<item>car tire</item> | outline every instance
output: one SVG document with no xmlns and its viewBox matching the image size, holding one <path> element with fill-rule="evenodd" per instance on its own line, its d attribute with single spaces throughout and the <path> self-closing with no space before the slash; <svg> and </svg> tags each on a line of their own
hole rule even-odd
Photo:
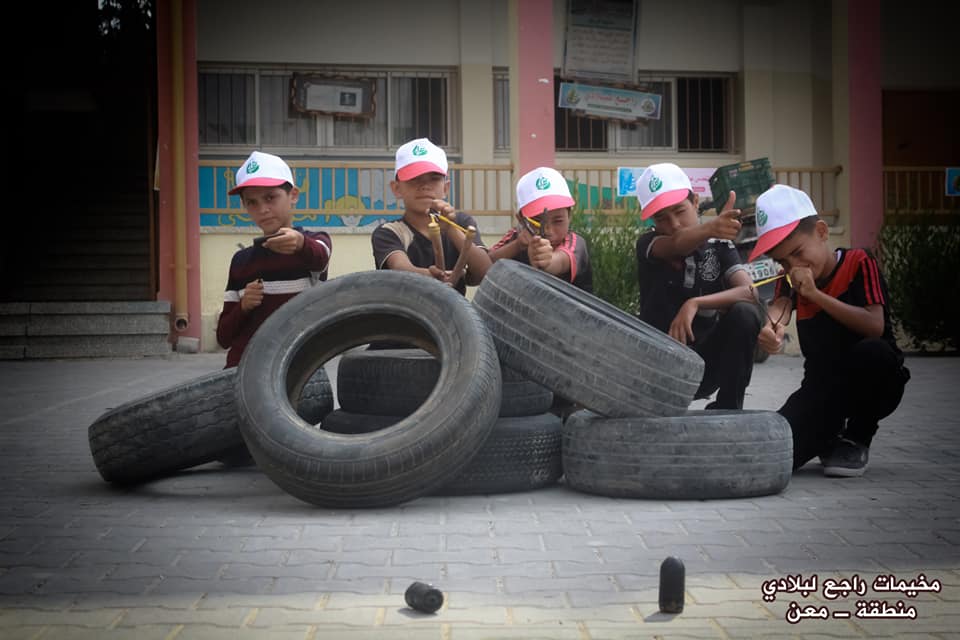
<svg viewBox="0 0 960 640">
<path fill-rule="evenodd" d="M 392 416 L 407 416 L 423 404 L 436 385 L 442 363 L 428 353 L 419 349 L 371 349 L 345 354 L 340 360 L 337 371 L 337 395 L 340 408 L 351 413 Z M 536 415 L 549 411 L 554 395 L 547 389 L 525 378 L 508 367 L 503 367 L 500 417 Z"/>
<path fill-rule="evenodd" d="M 571 402 L 606 416 L 662 416 L 683 413 L 691 402 L 703 375 L 704 363 L 698 354 L 646 323 L 560 279 L 513 260 L 499 260 L 489 270 L 474 296 L 474 303 L 493 335 L 501 362 Z"/>
<path fill-rule="evenodd" d="M 792 475 L 793 444 L 790 426 L 784 417 L 773 411 L 719 411 L 692 411 L 680 416 L 652 418 L 605 418 L 584 410 L 571 415 L 564 424 L 562 450 L 566 485 L 579 491 L 614 497 L 658 499 L 710 499 L 751 497 L 778 493 L 786 487 Z"/>
<path fill-rule="evenodd" d="M 517 417 L 500 417 L 475 456 L 454 478 L 434 492 L 435 495 L 493 494 L 533 490 L 555 484 L 562 475 L 561 448 L 561 418 L 546 412 L 540 415 Z M 341 434 L 364 434 L 387 428 L 401 421 L 403 417 L 352 413 L 339 409 L 330 413 L 321 425 L 321 429 Z"/>
<path fill-rule="evenodd" d="M 88 427 L 88 442 L 95 465 L 104 480 L 118 484 L 133 484 L 147 481 L 218 459 L 231 466 L 251 465 L 239 427 L 236 403 L 236 367 L 208 374 L 126 403 L 103 414 Z M 308 420 L 318 422 L 334 408 L 330 382 L 325 371 L 320 367 L 314 372 L 298 397 L 297 410 Z"/>
<path fill-rule="evenodd" d="M 456 291 L 432 279 L 405 271 L 359 272 L 335 278 L 290 300 L 266 320 L 248 345 L 239 367 L 237 393 L 241 432 L 258 466 L 272 481 L 293 496 L 308 503 L 331 507 L 378 507 L 395 505 L 430 493 L 447 482 L 471 460 L 491 431 L 500 405 L 502 385 L 500 367 L 490 333 L 470 303 Z M 295 397 L 307 371 L 315 369 L 337 355 L 365 343 L 398 340 L 435 354 L 441 363 L 437 385 L 418 409 L 390 428 L 366 434 L 344 435 L 313 428 L 293 413 L 289 398 Z"/>
</svg>

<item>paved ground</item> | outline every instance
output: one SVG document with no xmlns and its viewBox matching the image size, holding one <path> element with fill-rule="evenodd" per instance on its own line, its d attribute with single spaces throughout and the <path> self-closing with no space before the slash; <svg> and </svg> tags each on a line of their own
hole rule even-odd
<svg viewBox="0 0 960 640">
<path fill-rule="evenodd" d="M 373 511 L 329 511 L 298 502 L 254 469 L 228 470 L 213 464 L 130 491 L 113 490 L 96 473 L 87 444 L 87 426 L 108 408 L 223 366 L 220 353 L 133 360 L 0 362 L 0 638 L 242 639 L 247 638 L 562 638 L 582 640 L 606 638 L 879 637 L 960 638 L 960 506 L 957 495 L 960 476 L 960 358 L 910 358 L 913 377 L 900 409 L 883 423 L 864 479 L 825 479 L 816 464 L 799 471 L 783 494 L 755 499 L 683 502 L 604 499 L 558 487 L 531 493 L 467 498 L 424 498 L 397 508 Z M 800 379 L 800 359 L 780 355 L 757 367 L 748 398 L 749 408 L 775 408 Z M 677 617 L 657 613 L 658 569 L 666 555 L 679 556 L 686 564 L 686 609 Z M 403 592 L 414 579 L 434 582 L 447 594 L 446 606 L 434 616 L 415 614 L 404 607 Z M 859 600 L 902 601 L 916 610 L 916 619 L 839 619 L 833 614 L 856 613 Z M 873 590 L 878 575 L 913 581 L 921 574 L 942 584 L 941 591 L 908 594 Z M 816 574 L 819 588 L 812 594 L 782 593 L 765 602 L 761 588 L 766 581 L 799 575 L 808 583 Z M 865 594 L 826 600 L 822 582 L 857 577 L 870 587 Z M 828 619 L 785 620 L 794 602 L 828 614 Z"/>
</svg>

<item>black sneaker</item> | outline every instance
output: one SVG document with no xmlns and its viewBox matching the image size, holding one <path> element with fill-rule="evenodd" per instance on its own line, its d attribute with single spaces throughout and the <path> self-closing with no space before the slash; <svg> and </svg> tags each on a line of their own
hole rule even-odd
<svg viewBox="0 0 960 640">
<path fill-rule="evenodd" d="M 824 475 L 831 477 L 858 477 L 863 475 L 867 467 L 870 448 L 846 438 L 840 438 L 837 443 L 830 452 L 821 457 Z"/>
</svg>

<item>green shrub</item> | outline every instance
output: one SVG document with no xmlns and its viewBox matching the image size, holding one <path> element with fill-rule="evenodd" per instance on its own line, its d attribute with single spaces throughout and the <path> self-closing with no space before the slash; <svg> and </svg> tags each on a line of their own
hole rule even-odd
<svg viewBox="0 0 960 640">
<path fill-rule="evenodd" d="M 636 314 L 639 308 L 639 298 L 635 244 L 646 223 L 640 220 L 639 212 L 635 205 L 625 213 L 613 214 L 600 211 L 587 213 L 579 205 L 573 209 L 570 227 L 587 241 L 593 275 L 593 291 L 598 297 L 631 314 Z"/>
<path fill-rule="evenodd" d="M 935 215 L 888 217 L 881 231 L 878 256 L 888 285 L 890 310 L 894 321 L 906 336 L 910 346 L 925 350 L 936 345 L 941 350 L 956 349 L 960 342 L 960 224 Z"/>
</svg>

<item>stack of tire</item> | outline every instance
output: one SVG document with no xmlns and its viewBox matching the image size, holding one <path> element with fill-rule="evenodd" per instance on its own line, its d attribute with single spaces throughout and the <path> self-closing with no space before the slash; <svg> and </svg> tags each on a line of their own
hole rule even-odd
<svg viewBox="0 0 960 640">
<path fill-rule="evenodd" d="M 565 484 L 575 490 L 616 497 L 667 499 L 739 498 L 777 493 L 786 487 L 792 474 L 792 438 L 788 422 L 774 411 L 687 411 L 703 375 L 703 361 L 695 352 L 645 323 L 563 281 L 514 261 L 502 260 L 490 268 L 473 301 L 493 335 L 501 363 L 585 409 L 571 414 L 563 424 L 562 459 Z"/>
<path fill-rule="evenodd" d="M 237 369 L 220 372 L 114 409 L 97 420 L 89 429 L 91 453 L 103 478 L 114 483 L 135 483 L 238 453 L 248 454 L 273 482 L 295 497 L 312 504 L 346 508 L 390 506 L 430 494 L 494 493 L 541 488 L 563 477 L 570 488 L 611 496 L 675 499 L 755 496 L 778 492 L 789 483 L 793 446 L 788 424 L 774 412 L 687 412 L 704 370 L 698 354 L 611 305 L 564 282 L 515 261 L 503 260 L 491 267 L 471 304 L 453 289 L 416 274 L 392 271 L 354 273 L 297 295 L 270 316 L 252 338 Z M 342 408 L 335 412 L 323 365 L 341 353 L 336 392 Z M 584 409 L 563 420 L 548 411 L 555 396 Z M 365 345 L 384 342 L 408 345 L 408 349 L 358 350 Z"/>
</svg>

